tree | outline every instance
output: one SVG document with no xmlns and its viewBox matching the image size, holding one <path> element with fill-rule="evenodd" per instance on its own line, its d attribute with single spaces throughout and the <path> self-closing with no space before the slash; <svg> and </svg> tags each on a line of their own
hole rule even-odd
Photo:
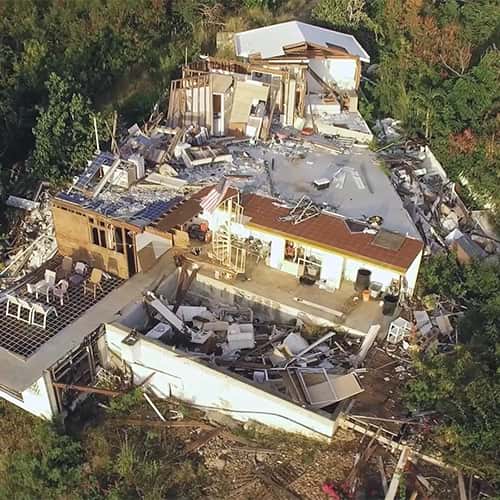
<svg viewBox="0 0 500 500">
<path fill-rule="evenodd" d="M 320 0 L 313 10 L 313 17 L 318 20 L 325 22 L 335 27 L 344 28 L 357 29 L 363 26 L 371 28 L 375 27 L 373 23 L 366 13 L 366 9 L 365 0 Z"/>
<path fill-rule="evenodd" d="M 495 482 L 500 482 L 500 470 L 497 451 L 500 432 L 500 417 L 497 412 L 500 402 L 500 381 L 498 374 L 500 363 L 500 352 L 498 348 L 500 341 L 500 264 L 491 265 L 483 262 L 476 262 L 464 267 L 459 266 L 453 256 L 446 255 L 432 258 L 422 269 L 419 281 L 420 294 L 436 293 L 461 305 L 466 311 L 458 325 L 460 343 L 451 351 L 433 351 L 416 361 L 415 366 L 418 375 L 408 384 L 407 395 L 410 407 L 437 410 L 442 416 L 440 426 L 435 430 L 433 444 L 443 451 L 449 461 Z"/>
<path fill-rule="evenodd" d="M 39 108 L 39 113 L 33 133 L 35 137 L 35 147 L 30 163 L 34 174 L 47 179 L 58 180 L 65 179 L 81 171 L 95 149 L 93 118 L 90 101 L 71 88 L 71 83 L 52 73 L 47 83 L 48 97 L 48 105 L 44 108 Z"/>
<path fill-rule="evenodd" d="M 5 469 L 0 478 L 0 497 L 30 500 L 36 498 L 54 499 L 67 498 L 80 498 L 80 488 L 82 477 L 82 451 L 80 445 L 67 436 L 59 434 L 50 423 L 38 423 L 33 426 L 33 435 L 34 451 L 18 450 L 6 457 Z"/>
</svg>

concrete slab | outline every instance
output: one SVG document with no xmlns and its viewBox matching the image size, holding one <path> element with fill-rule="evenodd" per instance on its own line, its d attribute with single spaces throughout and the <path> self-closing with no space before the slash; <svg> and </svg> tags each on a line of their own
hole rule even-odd
<svg viewBox="0 0 500 500">
<path fill-rule="evenodd" d="M 253 296 L 260 298 L 259 302 L 271 308 L 283 306 L 291 310 L 302 311 L 308 315 L 315 316 L 359 335 L 365 335 L 372 324 L 381 324 L 381 331 L 387 331 L 392 318 L 383 317 L 380 301 L 363 302 L 360 298 L 354 308 L 351 299 L 355 293 L 353 283 L 344 280 L 339 290 L 332 292 L 321 289 L 317 286 L 302 285 L 294 276 L 268 267 L 260 264 L 252 274 L 252 279 L 245 281 L 221 281 L 220 286 L 232 287 L 235 294 L 243 293 L 245 297 Z M 213 280 L 214 275 L 210 268 L 202 268 L 198 274 Z M 346 316 L 343 322 L 337 313 L 342 313 Z"/>
</svg>

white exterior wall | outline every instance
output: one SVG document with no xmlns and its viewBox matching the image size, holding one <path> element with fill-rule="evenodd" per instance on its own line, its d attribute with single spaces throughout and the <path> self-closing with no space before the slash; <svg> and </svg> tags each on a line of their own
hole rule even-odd
<svg viewBox="0 0 500 500">
<path fill-rule="evenodd" d="M 410 266 L 407 271 L 405 275 L 410 295 L 413 295 L 414 291 L 415 291 L 416 283 L 418 276 L 420 266 L 423 254 L 422 250 Z"/>
<path fill-rule="evenodd" d="M 336 289 L 340 287 L 342 279 L 354 282 L 357 276 L 357 271 L 362 268 L 372 271 L 371 280 L 379 282 L 385 287 L 389 287 L 393 279 L 399 280 L 401 275 L 398 271 L 358 259 L 344 256 L 334 252 L 330 252 L 310 245 L 300 243 L 309 253 L 321 259 L 322 267 L 320 278 L 327 281 L 328 287 Z M 232 224 L 232 231 L 239 236 L 245 238 L 252 236 L 266 242 L 271 243 L 271 250 L 267 264 L 273 268 L 297 276 L 298 265 L 285 260 L 284 255 L 286 238 L 269 233 L 259 231 L 240 224 Z M 408 269 L 405 275 L 407 281 L 410 294 L 414 291 L 422 256 L 422 251 Z M 224 217 L 224 212 L 217 210 L 214 214 L 207 216 L 212 228 L 218 228 Z M 289 240 L 295 241 L 292 235 Z"/>
<path fill-rule="evenodd" d="M 311 59 L 308 66 L 327 83 L 335 83 L 339 88 L 346 89 L 356 89 L 356 70 L 357 66 L 356 59 L 342 58 L 336 59 Z M 324 88 L 320 86 L 312 76 L 308 74 L 307 79 L 308 89 L 312 92 L 319 92 L 324 93 Z"/>
<path fill-rule="evenodd" d="M 36 416 L 49 420 L 55 416 L 52 406 L 46 383 L 43 376 L 27 389 L 22 392 L 22 401 L 7 392 L 0 390 L 0 397 Z"/>
<path fill-rule="evenodd" d="M 200 87 L 186 90 L 187 115 L 190 120 L 193 115 L 193 121 L 196 121 L 196 117 L 201 117 L 202 123 L 204 118 L 211 109 L 211 96 L 209 87 Z M 211 124 L 211 117 L 206 116 L 206 123 Z"/>
<path fill-rule="evenodd" d="M 395 279 L 399 280 L 400 275 L 397 271 L 377 266 L 368 262 L 351 258 L 346 258 L 344 270 L 344 279 L 355 282 L 358 270 L 362 268 L 370 270 L 372 272 L 371 277 L 371 281 L 381 282 L 385 288 L 390 285 L 392 280 Z"/>
<path fill-rule="evenodd" d="M 313 437 L 327 439 L 331 438 L 335 430 L 335 421 L 308 410 L 267 392 L 254 385 L 200 363 L 153 340 L 141 338 L 132 346 L 127 346 L 121 342 L 129 333 L 116 325 L 106 324 L 106 340 L 109 350 L 124 360 L 131 368 L 134 374 L 134 380 L 139 383 L 154 372 L 148 384 L 160 398 L 172 396 L 198 406 L 223 412 L 238 420 L 245 421 L 251 420 L 290 432 L 302 433 Z"/>
</svg>

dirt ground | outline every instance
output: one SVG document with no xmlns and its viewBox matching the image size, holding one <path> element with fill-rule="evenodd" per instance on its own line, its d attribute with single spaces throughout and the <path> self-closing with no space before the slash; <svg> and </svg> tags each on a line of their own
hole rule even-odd
<svg viewBox="0 0 500 500">
<path fill-rule="evenodd" d="M 171 400 L 155 402 L 165 416 L 172 408 L 183 414 L 185 421 L 205 423 L 205 428 L 194 427 L 169 429 L 186 442 L 187 456 L 199 455 L 210 474 L 211 483 L 204 493 L 209 499 L 268 500 L 275 499 L 310 500 L 334 498 L 323 491 L 324 484 L 331 484 L 341 499 L 383 499 L 385 495 L 379 468 L 382 462 L 386 480 L 390 483 L 399 455 L 393 454 L 366 436 L 355 432 L 339 429 L 331 443 L 325 443 L 251 424 L 242 425 L 226 417 L 208 415 Z M 409 463 L 405 471 L 400 498 L 410 498 L 413 492 L 417 492 L 419 499 L 456 498 L 456 480 L 447 476 L 442 469 L 421 464 Z M 157 421 L 156 417 L 150 408 L 144 408 L 143 419 Z M 366 461 L 363 456 L 370 447 L 374 450 Z M 430 489 L 416 479 L 417 475 L 422 476 Z M 361 459 L 354 469 L 355 463 L 361 455 Z"/>
</svg>

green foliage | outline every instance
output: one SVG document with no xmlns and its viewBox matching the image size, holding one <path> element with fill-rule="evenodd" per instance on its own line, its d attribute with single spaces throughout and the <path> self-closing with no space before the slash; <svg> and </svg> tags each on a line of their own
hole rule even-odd
<svg viewBox="0 0 500 500">
<path fill-rule="evenodd" d="M 339 28 L 358 29 L 364 26 L 374 29 L 375 25 L 366 12 L 366 4 L 365 0 L 320 0 L 313 9 L 313 18 Z"/>
<path fill-rule="evenodd" d="M 496 482 L 500 482 L 500 469 L 497 458 L 497 445 L 500 434 L 500 418 L 498 414 L 500 403 L 500 380 L 498 376 L 500 355 L 500 264 L 475 263 L 461 268 L 451 256 L 433 257 L 423 268 L 420 277 L 420 293 L 436 293 L 461 305 L 466 310 L 458 325 L 460 344 L 450 353 L 432 353 L 414 364 L 418 374 L 407 387 L 408 403 L 413 407 L 438 410 L 443 416 L 443 422 L 435 434 L 434 445 L 445 451 L 448 460 Z"/>
<path fill-rule="evenodd" d="M 465 194 L 478 206 L 490 205 L 500 213 L 500 192 L 497 188 L 500 181 L 497 114 L 500 98 L 498 82 L 500 75 L 500 51 L 492 44 L 498 36 L 498 20 L 500 16 L 500 3 L 494 0 L 432 2 L 428 0 L 417 1 L 401 0 L 375 0 L 368 5 L 368 11 L 375 28 L 365 23 L 364 28 L 374 31 L 377 43 L 371 53 L 376 56 L 371 60 L 376 64 L 376 85 L 365 84 L 363 90 L 375 108 L 373 117 L 391 116 L 402 121 L 410 134 L 425 137 L 452 179 L 466 186 Z M 324 17 L 345 15 L 341 0 L 324 1 L 325 9 Z"/>
<path fill-rule="evenodd" d="M 110 409 L 109 410 L 110 414 L 118 416 L 120 415 L 129 414 L 133 409 L 138 407 L 144 400 L 142 390 L 138 388 L 135 388 L 127 393 L 121 396 L 116 397 L 112 399 L 109 405 Z"/>
<path fill-rule="evenodd" d="M 31 160 L 32 170 L 34 174 L 42 178 L 60 179 L 69 177 L 82 170 L 95 149 L 93 117 L 90 106 L 90 101 L 77 92 L 73 91 L 69 82 L 52 73 L 47 83 L 49 98 L 48 106 L 41 110 L 33 132 L 35 137 L 35 148 Z"/>
<path fill-rule="evenodd" d="M 59 434 L 49 423 L 37 423 L 32 430 L 32 439 L 35 445 L 33 451 L 16 450 L 6 458 L 3 474 L 0 479 L 0 498 L 28 499 L 39 498 L 56 499 L 65 497 L 80 498 L 78 487 L 81 483 L 82 477 L 81 463 L 82 458 L 80 445 L 67 436 Z"/>
</svg>

